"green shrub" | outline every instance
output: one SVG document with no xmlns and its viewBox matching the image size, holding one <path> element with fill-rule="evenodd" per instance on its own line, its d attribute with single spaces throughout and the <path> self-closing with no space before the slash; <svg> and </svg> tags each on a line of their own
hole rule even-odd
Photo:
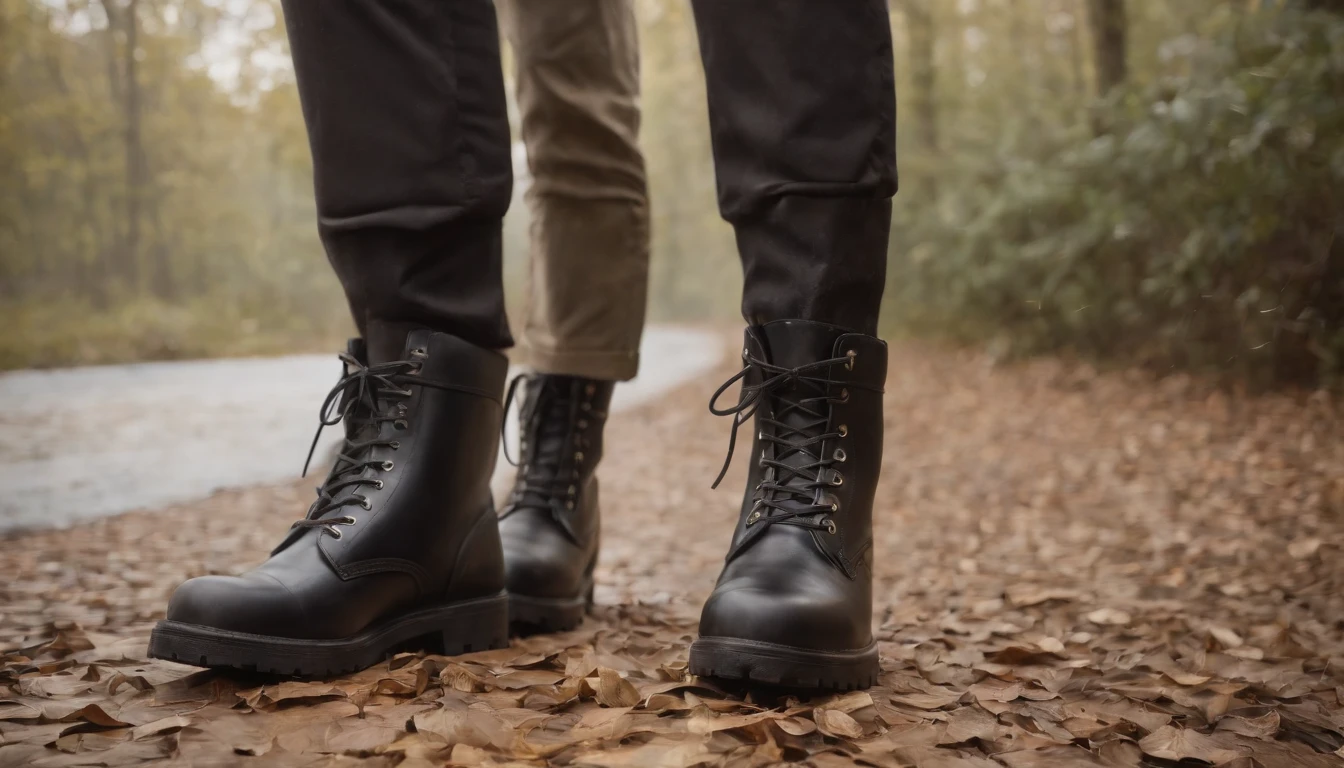
<svg viewBox="0 0 1344 768">
<path fill-rule="evenodd" d="M 961 338 L 999 338 L 1019 353 L 1068 350 L 1094 358 L 1221 372 L 1252 383 L 1337 384 L 1344 373 L 1344 52 L 1344 19 L 1332 14 L 1281 12 L 1243 20 L 1193 61 L 1186 75 L 1114 94 L 1096 109 L 1097 125 L 1037 150 L 1034 158 L 980 170 L 982 184 L 949 184 L 936 212 L 897 209 L 888 319 L 921 330 L 934 326 Z"/>
</svg>

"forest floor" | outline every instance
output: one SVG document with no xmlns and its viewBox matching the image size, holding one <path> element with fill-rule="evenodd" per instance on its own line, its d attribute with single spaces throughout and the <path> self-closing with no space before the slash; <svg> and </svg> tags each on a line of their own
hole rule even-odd
<svg viewBox="0 0 1344 768">
<path fill-rule="evenodd" d="M 1000 767 L 1213 765 L 1311 768 L 1344 765 L 1344 412 L 1326 395 L 1228 395 L 1190 378 L 1108 373 L 1054 360 L 995 366 L 979 353 L 904 342 L 893 346 L 886 402 L 886 451 L 877 511 L 875 612 L 884 668 L 878 686 L 864 692 L 819 697 L 725 686 L 687 676 L 686 659 L 701 602 L 713 584 L 735 519 L 744 460 L 718 493 L 707 488 L 726 449 L 728 424 L 706 413 L 706 397 L 722 378 L 705 377 L 612 420 L 602 474 L 606 512 L 596 609 L 577 631 L 514 641 L 510 648 L 452 658 L 405 654 L 357 675 L 324 681 L 298 681 L 202 670 L 144 658 L 148 632 L 175 584 L 192 575 L 239 570 L 260 559 L 309 500 L 309 482 L 221 493 L 201 502 L 94 521 L 69 530 L 26 533 L 0 540 L 0 716 L 0 766 L 126 765 L 165 760 L 191 765 L 484 765 L 508 763 L 611 766 L 759 765 L 806 760 L 815 765 Z"/>
</svg>

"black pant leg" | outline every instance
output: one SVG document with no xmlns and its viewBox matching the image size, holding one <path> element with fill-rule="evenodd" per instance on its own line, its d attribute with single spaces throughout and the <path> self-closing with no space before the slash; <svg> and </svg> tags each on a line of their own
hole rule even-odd
<svg viewBox="0 0 1344 768">
<path fill-rule="evenodd" d="M 371 321 L 406 322 L 453 334 L 484 347 L 501 348 L 513 344 L 503 307 L 501 231 L 512 188 L 510 145 L 494 6 L 487 0 L 283 0 L 302 106 L 313 155 L 319 230 L 329 258 L 342 283 L 361 333 Z"/>
<path fill-rule="evenodd" d="M 743 315 L 749 323 L 758 324 L 778 319 L 801 319 L 825 322 L 874 335 L 885 279 L 892 196 L 896 190 L 894 75 L 886 0 L 693 0 L 693 7 L 707 80 L 710 123 L 720 208 L 724 218 L 734 225 L 745 276 Z"/>
</svg>

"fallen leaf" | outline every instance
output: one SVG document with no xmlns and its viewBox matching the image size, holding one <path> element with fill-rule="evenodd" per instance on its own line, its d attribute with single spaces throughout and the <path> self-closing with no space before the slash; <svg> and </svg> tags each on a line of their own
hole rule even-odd
<svg viewBox="0 0 1344 768">
<path fill-rule="evenodd" d="M 632 707 L 640 702 L 640 696 L 638 690 L 627 680 L 614 670 L 601 667 L 598 671 L 598 684 L 595 690 L 597 701 L 604 707 Z"/>
<path fill-rule="evenodd" d="M 813 717 L 819 731 L 825 735 L 843 739 L 856 739 L 863 736 L 863 727 L 847 713 L 834 709 L 816 709 L 813 713 Z"/>
<path fill-rule="evenodd" d="M 1230 748 L 1230 742 L 1189 729 L 1183 729 L 1172 726 L 1165 726 L 1139 740 L 1139 747 L 1147 754 L 1157 758 L 1169 760 L 1197 759 L 1208 763 L 1219 764 L 1231 761 L 1243 755 L 1243 750 Z"/>
</svg>

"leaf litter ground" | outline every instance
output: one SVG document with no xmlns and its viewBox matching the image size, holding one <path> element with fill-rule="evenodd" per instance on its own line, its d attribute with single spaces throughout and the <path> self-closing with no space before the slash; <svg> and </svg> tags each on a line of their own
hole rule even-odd
<svg viewBox="0 0 1344 768">
<path fill-rule="evenodd" d="M 1 540 L 0 653 L 0 766 L 116 766 L 163 762 L 187 765 L 392 766 L 535 764 L 610 766 L 765 765 L 802 760 L 814 765 L 998 767 L 1219 765 L 1270 768 L 1344 766 L 1344 418 L 1325 395 L 1227 395 L 1188 378 L 1103 373 L 1052 359 L 998 367 L 976 353 L 907 343 L 894 348 L 887 398 L 886 452 L 877 512 L 875 615 L 883 658 L 880 685 L 866 692 L 811 697 L 785 691 L 748 690 L 687 676 L 686 651 L 736 518 L 735 492 L 707 489 L 722 455 L 727 426 L 704 412 L 709 378 L 612 421 L 602 476 L 606 509 L 597 608 L 575 632 L 516 640 L 509 648 L 453 658 L 405 654 L 356 675 L 321 681 L 257 677 L 146 660 L 147 635 L 174 585 L 193 575 L 240 570 L 261 557 L 308 501 L 308 483 L 224 492 L 202 502 L 97 521 L 66 531 L 30 532 Z"/>
</svg>

